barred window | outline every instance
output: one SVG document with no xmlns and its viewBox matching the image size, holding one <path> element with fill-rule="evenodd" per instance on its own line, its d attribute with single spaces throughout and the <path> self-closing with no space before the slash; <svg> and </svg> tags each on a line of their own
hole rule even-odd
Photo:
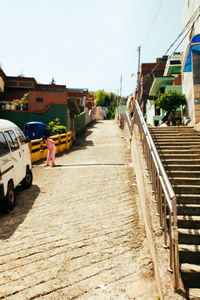
<svg viewBox="0 0 200 300">
<path fill-rule="evenodd" d="M 45 100 L 42 98 L 36 98 L 36 102 L 43 102 Z"/>
</svg>

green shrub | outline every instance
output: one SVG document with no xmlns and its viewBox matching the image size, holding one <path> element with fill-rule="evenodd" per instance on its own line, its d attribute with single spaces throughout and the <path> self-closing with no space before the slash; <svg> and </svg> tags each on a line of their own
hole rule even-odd
<svg viewBox="0 0 200 300">
<path fill-rule="evenodd" d="M 50 135 L 54 135 L 64 133 L 68 132 L 67 131 L 67 130 L 66 126 L 60 124 L 60 122 L 59 118 L 56 118 L 55 120 L 48 123 L 48 127 L 47 128 L 49 132 Z"/>
</svg>

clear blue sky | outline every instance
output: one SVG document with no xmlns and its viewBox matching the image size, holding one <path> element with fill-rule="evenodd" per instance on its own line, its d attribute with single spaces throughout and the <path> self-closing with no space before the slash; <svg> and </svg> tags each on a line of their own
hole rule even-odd
<svg viewBox="0 0 200 300">
<path fill-rule="evenodd" d="M 128 95 L 135 89 L 138 60 L 137 46 L 141 45 L 141 62 L 155 62 L 156 58 L 165 54 L 168 48 L 182 30 L 182 13 L 181 0 L 16 0 L 0 0 L 1 16 L 0 20 L 1 32 L 0 63 L 7 76 L 17 76 L 21 73 L 28 77 L 34 77 L 39 83 L 50 83 L 53 76 L 57 84 L 63 84 L 68 87 L 87 88 L 91 90 L 103 89 L 117 93 L 120 87 L 120 78 L 122 74 L 122 85 L 123 95 Z M 133 72 L 134 76 L 130 77 Z"/>
</svg>

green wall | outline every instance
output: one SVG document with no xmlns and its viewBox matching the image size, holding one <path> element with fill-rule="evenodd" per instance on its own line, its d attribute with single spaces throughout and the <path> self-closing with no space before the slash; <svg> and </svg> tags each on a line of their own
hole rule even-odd
<svg viewBox="0 0 200 300">
<path fill-rule="evenodd" d="M 77 134 L 84 130 L 86 126 L 85 127 L 86 119 L 85 112 L 82 113 L 74 118 L 74 128 L 73 128 L 76 133 Z"/>
<path fill-rule="evenodd" d="M 23 130 L 24 124 L 28 122 L 34 121 L 38 121 L 43 122 L 47 124 L 51 121 L 56 118 L 60 118 L 60 123 L 65 126 L 68 127 L 67 113 L 67 109 L 66 105 L 62 104 L 55 104 L 50 107 L 47 111 L 41 114 L 42 113 L 32 113 L 20 111 L 0 111 L 0 118 L 9 120 L 15 123 L 16 124 Z"/>
<path fill-rule="evenodd" d="M 127 110 L 127 106 L 125 105 L 118 105 L 120 106 L 116 106 L 118 107 L 116 108 L 119 114 L 126 114 Z"/>
</svg>

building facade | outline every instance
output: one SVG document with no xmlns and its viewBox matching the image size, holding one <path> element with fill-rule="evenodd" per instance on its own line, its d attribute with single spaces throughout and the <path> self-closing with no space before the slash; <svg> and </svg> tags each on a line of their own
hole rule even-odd
<svg viewBox="0 0 200 300">
<path fill-rule="evenodd" d="M 182 93 L 182 78 L 181 74 L 182 58 L 182 53 L 174 53 L 174 55 L 168 58 L 167 63 L 166 61 L 165 69 L 163 74 L 164 76 L 154 78 L 152 85 L 150 89 L 149 94 L 151 98 L 148 99 L 146 105 L 146 122 L 151 125 L 154 126 L 158 126 L 163 118 L 166 114 L 167 113 L 162 110 L 156 107 L 155 102 L 157 98 L 158 97 L 165 92 L 172 91 L 176 91 Z M 177 120 L 182 121 L 182 112 L 180 107 L 177 112 Z"/>
<path fill-rule="evenodd" d="M 183 49 L 183 59 L 182 74 L 183 92 L 186 96 L 187 102 L 187 112 L 189 120 L 194 124 L 200 123 L 200 20 L 199 16 L 200 10 L 200 0 L 182 0 L 183 24 L 183 30 L 185 30 L 184 35 L 187 31 L 187 34 L 184 40 Z"/>
<path fill-rule="evenodd" d="M 159 77 L 163 75 L 167 58 L 168 57 L 164 57 L 162 58 L 157 58 L 156 63 L 142 63 L 140 68 L 139 81 L 139 88 L 137 92 L 138 94 L 138 101 L 143 114 L 145 117 L 146 111 L 146 104 L 148 99 L 150 98 L 149 93 L 151 86 L 155 77 Z"/>
</svg>

